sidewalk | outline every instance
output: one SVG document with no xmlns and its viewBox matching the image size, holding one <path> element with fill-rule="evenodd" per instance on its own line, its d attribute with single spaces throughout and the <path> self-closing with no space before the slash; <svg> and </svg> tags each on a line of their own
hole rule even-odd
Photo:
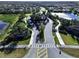
<svg viewBox="0 0 79 59">
<path fill-rule="evenodd" d="M 61 25 L 60 21 L 58 19 L 57 21 L 59 24 L 54 28 L 57 30 L 56 34 L 60 44 L 62 45 L 66 45 L 65 44 L 62 38 L 59 33 L 59 28 Z"/>
<path fill-rule="evenodd" d="M 65 45 L 59 46 L 58 44 L 57 47 L 64 48 L 68 48 L 79 49 L 79 45 Z"/>
</svg>

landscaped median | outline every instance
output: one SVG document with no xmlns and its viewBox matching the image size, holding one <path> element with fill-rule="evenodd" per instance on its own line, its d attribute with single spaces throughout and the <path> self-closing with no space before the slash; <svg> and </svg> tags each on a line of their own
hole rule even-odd
<svg viewBox="0 0 79 59">
<path fill-rule="evenodd" d="M 42 23 L 40 31 L 40 42 L 43 43 L 45 41 L 44 36 L 44 29 L 45 27 Z"/>
<path fill-rule="evenodd" d="M 59 41 L 55 33 L 53 32 L 52 34 L 54 37 L 55 44 L 60 45 Z"/>
</svg>

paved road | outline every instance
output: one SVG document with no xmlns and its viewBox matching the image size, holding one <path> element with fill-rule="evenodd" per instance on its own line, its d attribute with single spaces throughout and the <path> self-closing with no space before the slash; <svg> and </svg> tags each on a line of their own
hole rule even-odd
<svg viewBox="0 0 79 59">
<path fill-rule="evenodd" d="M 25 55 L 24 58 L 35 58 L 36 56 L 36 48 L 30 48 L 28 54 Z"/>
<path fill-rule="evenodd" d="M 39 34 L 39 33 L 38 29 L 37 31 L 35 26 L 34 28 L 33 26 L 32 33 L 29 45 L 27 46 L 29 47 L 33 44 L 35 44 L 37 35 Z M 30 17 L 29 15 L 26 19 L 26 17 L 23 19 L 26 24 L 25 27 L 27 27 L 27 19 L 30 19 Z"/>
<path fill-rule="evenodd" d="M 53 37 L 52 34 L 52 27 L 53 23 L 52 25 L 53 21 L 52 23 L 51 19 L 49 19 L 49 23 L 46 25 L 45 30 L 45 34 L 44 32 L 46 42 L 52 44 L 54 46 L 55 46 L 55 42 Z M 48 57 L 51 58 L 70 58 L 73 57 L 62 52 L 60 56 L 59 52 L 60 50 L 58 48 L 54 47 L 55 48 L 48 48 Z"/>
<path fill-rule="evenodd" d="M 32 33 L 29 45 L 27 46 L 30 47 L 34 44 L 36 43 L 36 38 L 39 33 L 38 29 L 37 31 L 35 27 L 34 26 Z M 26 57 L 27 58 L 32 58 L 36 57 L 36 48 L 30 48 L 29 52 L 27 52 L 29 53 L 25 55 L 24 58 Z"/>
<path fill-rule="evenodd" d="M 32 30 L 32 33 L 29 45 L 27 46 L 30 47 L 31 47 L 32 44 L 35 44 L 37 35 L 38 35 L 39 31 L 35 29 L 37 28 L 35 26 Z M 24 58 L 32 58 L 33 56 L 33 59 L 36 55 L 35 56 L 36 52 L 36 48 L 30 48 L 28 54 L 25 55 Z M 28 19 L 24 18 L 24 21 L 27 25 L 27 21 L 26 20 L 31 18 L 30 17 L 29 15 L 27 18 Z M 25 27 L 27 27 L 26 25 Z M 24 47 L 24 46 L 23 45 L 23 47 Z"/>
<path fill-rule="evenodd" d="M 47 18 L 50 20 L 49 21 L 45 27 L 44 32 L 44 37 L 46 41 L 47 44 L 50 44 L 55 45 L 55 43 L 53 39 L 55 38 L 52 36 L 52 25 L 53 23 L 50 19 L 51 18 Z"/>
<path fill-rule="evenodd" d="M 39 33 L 38 29 L 37 31 L 35 26 L 32 31 L 32 33 L 29 45 L 28 44 L 29 48 L 31 45 L 36 43 L 36 38 Z"/>
<path fill-rule="evenodd" d="M 73 57 L 62 52 L 61 55 L 59 53 L 60 50 L 56 48 L 56 46 L 55 46 L 54 37 L 52 36 L 52 25 L 53 25 L 52 23 L 54 22 L 51 21 L 51 19 L 48 18 L 49 19 L 49 21 L 45 27 L 45 29 L 44 29 L 44 37 L 46 41 L 45 44 L 52 44 L 53 46 L 55 46 L 55 48 L 47 48 L 48 56 L 49 58 L 69 58 L 70 57 Z M 28 58 L 35 58 L 36 57 L 36 54 L 35 54 L 36 53 L 36 48 L 31 48 L 28 54 L 28 55 L 26 55 L 24 57 L 28 57 Z M 37 39 L 35 38 L 34 40 Z M 36 37 L 36 36 L 35 37 Z M 46 47 L 45 47 L 46 48 Z"/>
<path fill-rule="evenodd" d="M 57 21 L 59 24 L 54 28 L 57 30 L 56 34 L 60 44 L 62 45 L 66 45 L 65 44 L 62 38 L 59 33 L 59 28 L 61 25 L 60 21 L 58 19 Z"/>
<path fill-rule="evenodd" d="M 37 48 L 36 53 L 36 57 L 39 58 L 48 58 L 48 55 L 47 48 L 39 48 L 41 47 Z"/>
</svg>

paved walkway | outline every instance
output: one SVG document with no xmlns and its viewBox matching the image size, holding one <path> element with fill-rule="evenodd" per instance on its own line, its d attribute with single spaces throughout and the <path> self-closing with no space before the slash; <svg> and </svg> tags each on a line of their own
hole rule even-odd
<svg viewBox="0 0 79 59">
<path fill-rule="evenodd" d="M 57 45 L 57 47 L 66 48 L 68 48 L 79 49 L 79 45 L 63 45 L 61 46 Z"/>
<path fill-rule="evenodd" d="M 52 36 L 52 25 L 53 23 L 51 19 L 50 21 L 50 17 L 49 19 L 48 17 L 49 21 L 45 27 L 44 32 L 44 37 L 46 41 L 46 44 L 53 44 L 51 45 L 55 44 L 55 42 L 51 42 L 54 41 L 53 39 L 55 38 Z M 52 41 L 50 41 L 51 39 Z"/>
<path fill-rule="evenodd" d="M 59 24 L 54 28 L 57 30 L 56 34 L 60 44 L 62 45 L 66 45 L 65 44 L 62 38 L 59 33 L 59 28 L 61 25 L 60 21 L 58 19 L 57 21 Z"/>
<path fill-rule="evenodd" d="M 44 43 L 42 44 L 32 44 L 31 47 L 28 47 L 28 45 L 22 45 L 10 46 L 8 45 L 4 46 L 0 46 L 0 48 L 40 48 L 38 47 L 43 48 L 60 48 L 58 47 L 65 48 L 70 48 L 79 49 L 79 45 L 60 45 L 62 46 L 58 45 L 55 45 L 51 43 Z"/>
</svg>

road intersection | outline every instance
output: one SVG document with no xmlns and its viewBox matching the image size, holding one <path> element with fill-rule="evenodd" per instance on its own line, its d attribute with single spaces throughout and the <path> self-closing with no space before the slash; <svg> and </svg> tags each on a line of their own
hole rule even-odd
<svg viewBox="0 0 79 59">
<path fill-rule="evenodd" d="M 62 52 L 62 54 L 61 55 L 59 53 L 60 52 L 60 49 L 56 45 L 54 40 L 54 38 L 52 34 L 53 21 L 50 18 L 47 19 L 50 21 L 45 25 L 45 29 L 44 29 L 44 39 L 45 39 L 45 42 L 43 44 L 38 44 L 38 46 L 42 46 L 38 48 L 38 47 L 35 46 L 34 48 L 32 47 L 32 48 L 30 48 L 28 55 L 25 55 L 24 57 L 27 57 L 27 58 L 35 58 L 36 57 L 36 58 L 41 58 L 41 57 L 43 58 L 43 57 L 48 57 L 48 58 L 63 58 L 63 57 L 66 57 L 66 58 L 71 58 L 72 56 L 69 55 L 65 53 Z M 33 38 L 33 41 L 36 41 L 36 38 Z M 58 29 L 58 27 L 60 26 L 60 22 L 59 25 L 57 26 L 57 29 Z M 45 51 L 41 53 L 41 51 Z M 49 46 L 52 46 L 52 47 L 49 47 Z M 47 44 L 48 46 L 45 45 Z M 46 52 L 45 54 L 44 52 Z M 33 42 L 32 45 L 33 45 Z M 34 44 L 37 45 L 37 44 Z M 58 32 L 57 33 L 58 34 Z M 41 47 L 43 47 L 41 48 Z M 41 50 L 39 51 L 39 50 Z M 44 9 L 44 8 L 43 8 Z M 47 11 L 47 10 L 46 11 Z M 35 31 L 34 31 L 35 32 Z M 36 36 L 35 36 L 36 37 Z M 35 42 L 34 42 L 35 43 Z M 64 44 L 64 43 L 63 43 Z M 36 47 L 36 48 L 35 48 Z M 40 53 L 41 53 L 41 54 Z M 39 54 L 40 54 L 40 55 Z M 41 56 L 40 56 L 41 55 Z"/>
</svg>

